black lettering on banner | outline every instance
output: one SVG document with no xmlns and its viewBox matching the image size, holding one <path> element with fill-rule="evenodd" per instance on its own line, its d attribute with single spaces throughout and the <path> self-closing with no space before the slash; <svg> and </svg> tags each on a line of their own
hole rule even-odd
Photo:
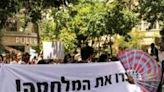
<svg viewBox="0 0 164 92">
<path fill-rule="evenodd" d="M 70 85 L 72 85 L 72 90 L 70 91 L 76 91 L 85 90 L 89 90 L 91 89 L 91 85 L 90 80 L 81 80 L 83 81 L 78 80 L 74 80 L 70 81 L 65 79 L 66 78 L 62 76 L 61 78 L 61 82 L 59 81 L 54 81 L 50 82 L 50 86 L 48 82 L 37 82 L 34 84 L 31 82 L 27 82 L 21 83 L 21 80 L 17 79 L 16 82 L 16 92 L 36 92 L 34 91 L 41 92 L 61 92 L 62 88 L 62 84 L 63 86 L 65 83 L 66 87 L 65 92 L 69 92 L 70 90 Z M 102 83 L 101 85 L 103 85 Z"/>
<path fill-rule="evenodd" d="M 111 76 L 113 75 L 108 75 L 110 76 L 105 76 L 105 84 L 103 85 L 107 85 L 107 83 L 110 84 L 112 84 L 111 80 Z"/>
<path fill-rule="evenodd" d="M 76 81 L 72 81 L 72 89 L 73 91 L 77 90 L 77 91 L 81 90 L 81 84 L 80 80 L 74 80 Z"/>
<path fill-rule="evenodd" d="M 119 73 L 120 77 L 121 75 L 122 81 L 123 83 L 125 81 L 125 77 L 124 73 Z"/>
<path fill-rule="evenodd" d="M 88 87 L 87 86 L 88 89 L 87 90 L 89 90 L 92 88 L 90 87 L 91 85 L 89 80 L 83 80 L 83 84 L 85 83 L 86 85 L 83 85 L 83 91 L 84 90 L 86 90 L 86 88 L 87 85 Z"/>
<path fill-rule="evenodd" d="M 17 92 L 20 92 L 21 90 L 21 84 L 19 79 L 17 80 L 16 81 L 16 88 Z"/>
<path fill-rule="evenodd" d="M 61 92 L 61 83 L 56 81 L 55 82 L 51 82 L 51 92 Z M 55 85 L 55 83 L 57 85 L 57 89 Z M 58 91 L 55 91 L 55 87 L 57 90 Z"/>
<path fill-rule="evenodd" d="M 116 83 L 120 82 L 119 81 L 118 74 L 115 74 L 116 78 Z"/>
<path fill-rule="evenodd" d="M 23 86 L 25 87 L 26 86 L 28 88 L 24 88 L 24 90 L 24 92 L 35 92 L 35 88 L 33 83 L 27 82 L 28 83 L 23 83 Z"/>
<path fill-rule="evenodd" d="M 68 80 L 66 81 L 64 76 L 62 76 L 61 79 L 62 83 L 65 83 L 66 85 L 66 92 L 68 92 L 70 88 L 69 85 L 70 87 L 70 82 Z"/>
<path fill-rule="evenodd" d="M 46 82 L 37 82 L 37 84 L 38 92 L 48 92 L 48 83 Z M 43 90 L 42 88 L 43 86 Z"/>
<path fill-rule="evenodd" d="M 101 84 L 102 87 L 104 82 L 103 81 L 103 77 L 99 77 L 97 78 L 96 79 L 96 84 L 95 88 L 99 87 L 99 81 Z"/>
</svg>

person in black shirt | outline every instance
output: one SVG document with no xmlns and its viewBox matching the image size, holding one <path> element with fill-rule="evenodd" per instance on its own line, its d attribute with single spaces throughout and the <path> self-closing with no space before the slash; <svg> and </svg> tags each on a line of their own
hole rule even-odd
<svg viewBox="0 0 164 92">
<path fill-rule="evenodd" d="M 154 57 L 156 61 L 159 61 L 158 50 L 157 48 L 156 48 L 154 43 L 151 43 L 150 47 L 151 47 L 150 55 Z"/>
</svg>

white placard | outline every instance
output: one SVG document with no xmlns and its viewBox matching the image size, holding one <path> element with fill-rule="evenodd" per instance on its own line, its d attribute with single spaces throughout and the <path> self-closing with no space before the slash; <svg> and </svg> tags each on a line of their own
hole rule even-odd
<svg viewBox="0 0 164 92">
<path fill-rule="evenodd" d="M 54 42 L 43 42 L 43 58 L 46 59 L 64 59 L 64 46 L 62 42 L 58 41 Z"/>
</svg>

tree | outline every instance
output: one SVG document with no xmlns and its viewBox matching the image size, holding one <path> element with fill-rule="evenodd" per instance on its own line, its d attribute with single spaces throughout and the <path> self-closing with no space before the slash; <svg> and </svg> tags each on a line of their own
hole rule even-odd
<svg viewBox="0 0 164 92">
<path fill-rule="evenodd" d="M 56 12 L 53 14 L 54 16 L 55 21 L 59 24 L 58 25 L 60 24 L 60 27 L 58 27 L 58 30 L 62 30 L 64 28 L 73 32 L 76 34 L 76 38 L 77 40 L 75 44 L 79 47 L 84 46 L 82 45 L 86 43 L 89 41 L 94 39 L 95 38 L 99 38 L 102 36 L 107 35 L 112 37 L 112 35 L 117 34 L 121 35 L 126 36 L 129 31 L 134 27 L 137 22 L 136 15 L 128 9 L 121 3 L 118 1 L 117 1 L 107 4 L 103 2 L 97 1 L 87 1 L 83 0 L 78 3 L 79 4 L 74 5 L 64 8 L 61 9 L 60 13 Z M 59 14 L 57 17 L 56 14 Z"/>
<path fill-rule="evenodd" d="M 142 49 L 142 42 L 144 38 L 145 35 L 141 32 L 140 31 L 139 29 L 135 28 L 133 28 L 131 32 L 127 33 L 131 36 L 130 37 L 126 42 L 127 42 L 127 47 L 131 49 Z"/>
<path fill-rule="evenodd" d="M 164 29 L 164 12 L 163 14 L 164 8 L 164 0 L 138 0 L 140 1 L 139 6 L 138 13 L 139 11 L 139 17 L 144 20 L 148 21 L 151 25 L 150 24 L 149 28 L 153 28 L 151 27 L 157 22 L 159 23 L 162 28 L 160 29 Z M 164 42 L 163 44 L 164 40 L 164 30 L 161 30 L 160 35 L 161 33 L 161 45 L 160 43 L 161 50 L 164 50 Z"/>
<path fill-rule="evenodd" d="M 147 21 L 151 23 L 150 27 L 155 24 L 156 21 L 162 22 L 161 23 L 164 27 L 163 23 L 164 25 L 164 12 L 163 14 L 164 8 L 164 0 L 139 0 L 139 7 L 138 12 L 140 16 L 138 16 L 142 19 Z"/>
<path fill-rule="evenodd" d="M 130 31 L 132 27 L 134 27 L 136 20 L 134 13 L 128 8 L 124 2 L 126 0 L 118 0 L 110 2 L 108 2 L 108 0 L 104 1 L 96 0 L 25 0 L 27 1 L 21 0 L 13 0 L 16 1 L 20 1 L 16 3 L 18 3 L 17 7 L 19 7 L 16 12 L 17 13 L 21 12 L 18 10 L 20 10 L 24 9 L 23 14 L 24 12 L 24 16 L 23 19 L 24 23 L 23 27 L 25 28 L 26 27 L 28 22 L 32 22 L 35 26 L 38 37 L 40 37 L 40 33 L 41 34 L 41 38 L 46 39 L 44 38 L 54 40 L 54 39 L 63 41 L 67 44 L 65 44 L 67 51 L 71 50 L 73 48 L 77 47 L 81 47 L 89 41 L 95 41 L 92 39 L 98 38 L 98 39 L 105 35 L 111 36 L 115 34 L 125 35 Z M 52 17 L 51 20 L 46 19 L 44 15 L 44 14 L 48 14 Z M 66 35 L 72 36 L 69 40 L 66 36 Z M 37 44 L 40 44 L 40 40 L 39 43 Z M 38 29 L 41 28 L 41 30 Z M 51 12 L 46 12 L 49 11 Z"/>
<path fill-rule="evenodd" d="M 131 31 L 132 28 L 136 25 L 137 21 L 137 19 L 135 13 L 134 13 L 128 9 L 118 0 L 117 0 L 114 2 L 110 4 L 114 5 L 111 10 L 107 12 L 105 23 L 106 27 L 106 33 L 104 34 L 109 34 L 110 36 L 111 37 L 113 36 L 111 35 L 118 34 L 124 36 L 129 37 L 127 33 Z M 111 55 L 112 53 L 112 44 L 109 44 L 111 49 Z"/>
<path fill-rule="evenodd" d="M 3 50 L 3 46 L 1 42 L 2 32 L 1 33 L 3 26 L 4 28 L 5 23 L 8 18 L 9 17 L 10 17 L 16 13 L 20 8 L 19 5 L 18 0 L 1 0 L 0 3 L 0 17 L 1 15 L 0 20 L 0 52 L 1 54 Z"/>
<path fill-rule="evenodd" d="M 55 27 L 56 25 L 54 21 L 52 20 L 42 20 L 40 24 L 39 23 L 40 27 L 40 32 L 42 42 L 43 41 L 52 41 L 56 38 L 54 34 Z"/>
<path fill-rule="evenodd" d="M 58 7 L 65 3 L 67 0 L 60 1 L 58 0 L 1 0 L 0 3 L 0 30 L 4 27 L 6 20 L 10 17 L 14 16 L 24 9 L 23 13 L 25 14 L 24 17 L 23 21 L 24 21 L 23 29 L 25 29 L 29 21 L 30 22 L 31 22 L 35 24 L 35 28 L 38 35 L 38 44 L 40 44 L 39 32 L 38 21 L 41 20 L 41 14 L 42 10 L 52 7 Z"/>
<path fill-rule="evenodd" d="M 74 7 L 73 9 L 75 9 L 72 11 L 78 12 L 75 14 L 77 15 L 73 17 L 73 26 L 75 26 L 74 28 L 77 38 L 77 39 L 79 43 L 77 43 L 79 46 L 80 47 L 84 44 L 85 44 L 90 40 L 94 39 L 95 37 L 99 37 L 103 35 L 105 28 L 104 20 L 106 11 L 106 8 L 104 3 L 95 1 L 94 2 L 90 1 L 91 2 L 87 1 L 86 2 L 82 2 Z"/>
</svg>

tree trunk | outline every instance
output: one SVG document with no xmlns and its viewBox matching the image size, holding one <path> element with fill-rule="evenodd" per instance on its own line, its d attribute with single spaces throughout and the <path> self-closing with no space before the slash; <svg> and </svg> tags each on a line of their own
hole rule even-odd
<svg viewBox="0 0 164 92">
<path fill-rule="evenodd" d="M 108 45 L 110 45 L 110 49 L 111 53 L 110 53 L 112 57 L 113 53 L 112 46 L 112 42 L 111 38 L 112 36 L 110 34 L 110 39 L 109 40 L 110 44 Z"/>
<path fill-rule="evenodd" d="M 41 45 L 39 44 L 41 44 L 40 41 L 40 37 L 39 26 L 37 22 L 35 22 L 34 25 L 34 31 L 36 32 L 37 36 L 37 47 L 39 50 Z"/>
</svg>

